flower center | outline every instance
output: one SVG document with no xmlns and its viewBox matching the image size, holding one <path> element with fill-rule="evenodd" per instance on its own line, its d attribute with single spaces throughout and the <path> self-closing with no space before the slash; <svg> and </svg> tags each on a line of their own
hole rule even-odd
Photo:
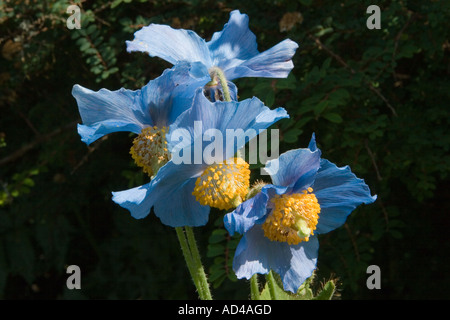
<svg viewBox="0 0 450 320">
<path fill-rule="evenodd" d="M 170 155 L 167 149 L 167 142 L 165 138 L 165 134 L 168 129 L 167 127 L 158 128 L 154 126 L 144 128 L 138 136 L 134 139 L 133 144 L 130 150 L 130 153 L 138 166 L 142 167 L 144 172 L 148 174 L 150 177 L 154 176 L 163 165 L 169 161 L 169 157 Z"/>
<path fill-rule="evenodd" d="M 211 165 L 197 178 L 193 194 L 202 205 L 206 205 L 224 210 L 235 207 L 240 204 L 247 195 L 250 183 L 250 175 L 249 164 L 245 162 L 242 158 L 231 158 L 221 163 Z"/>
<path fill-rule="evenodd" d="M 273 206 L 272 211 L 266 219 L 262 226 L 266 237 L 273 241 L 286 242 L 290 245 L 295 245 L 303 241 L 308 241 L 310 236 L 314 234 L 313 232 L 316 228 L 318 221 L 320 210 L 320 206 L 316 197 L 312 192 L 312 188 L 309 188 L 301 193 L 277 195 L 271 199 Z"/>
</svg>

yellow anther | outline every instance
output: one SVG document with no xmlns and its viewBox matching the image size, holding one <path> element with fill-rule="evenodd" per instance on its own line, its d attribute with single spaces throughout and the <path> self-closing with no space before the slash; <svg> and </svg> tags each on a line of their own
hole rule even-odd
<svg viewBox="0 0 450 320">
<path fill-rule="evenodd" d="M 169 161 L 169 157 L 170 155 L 167 149 L 167 142 L 165 138 L 166 127 L 159 128 L 155 126 L 153 127 L 146 127 L 141 132 L 133 141 L 133 145 L 130 150 L 130 153 L 138 166 L 142 167 L 144 172 L 148 174 L 150 177 L 154 176 L 163 165 Z"/>
<path fill-rule="evenodd" d="M 295 245 L 303 241 L 308 241 L 310 236 L 314 234 L 318 222 L 320 210 L 320 206 L 316 197 L 312 192 L 313 188 L 309 188 L 301 193 L 277 195 L 271 200 L 273 206 L 272 211 L 266 219 L 262 226 L 266 237 L 273 241 L 286 242 L 290 245 Z"/>
<path fill-rule="evenodd" d="M 219 164 L 215 164 L 211 165 L 197 178 L 193 194 L 202 205 L 206 205 L 224 210 L 230 209 L 236 206 L 244 200 L 249 190 L 250 176 L 249 164 L 245 162 L 242 158 L 231 158 Z"/>
</svg>

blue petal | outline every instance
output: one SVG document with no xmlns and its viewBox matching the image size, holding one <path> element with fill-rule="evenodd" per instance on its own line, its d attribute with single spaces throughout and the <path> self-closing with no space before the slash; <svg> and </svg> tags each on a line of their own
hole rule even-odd
<svg viewBox="0 0 450 320">
<path fill-rule="evenodd" d="M 203 94 L 202 88 L 196 93 L 192 107 L 181 115 L 170 127 L 170 133 L 167 137 L 168 141 L 168 147 L 171 152 L 190 146 L 194 145 L 194 140 L 200 143 L 202 152 L 206 144 L 202 142 L 205 133 L 209 130 L 214 130 L 222 135 L 223 144 L 222 148 L 223 154 L 217 157 L 222 161 L 231 157 L 251 139 L 255 137 L 261 130 L 266 129 L 278 120 L 288 117 L 286 110 L 282 108 L 271 110 L 267 107 L 257 98 L 247 99 L 240 102 L 235 101 L 229 102 L 218 101 L 214 103 L 210 102 Z M 173 138 L 175 130 L 182 129 L 185 131 L 183 142 Z M 235 139 L 227 138 L 227 132 L 232 134 Z M 191 150 L 197 150 L 193 146 Z"/>
<path fill-rule="evenodd" d="M 119 192 L 113 192 L 113 201 L 130 211 L 132 216 L 137 219 L 146 217 L 149 213 L 151 208 L 154 207 L 155 215 L 159 217 L 162 223 L 173 227 L 186 226 L 199 226 L 207 223 L 209 212 L 209 207 L 200 205 L 192 194 L 196 178 L 200 175 L 204 168 L 197 165 L 177 165 L 170 161 L 160 169 L 157 174 L 151 182 L 143 186 Z"/>
<path fill-rule="evenodd" d="M 259 224 L 245 233 L 238 245 L 233 262 L 233 268 L 238 278 L 243 278 L 250 279 L 252 275 L 257 273 L 262 274 L 267 274 L 271 269 L 280 275 L 283 283 L 284 289 L 295 293 L 303 282 L 312 275 L 317 263 L 319 243 L 316 236 L 310 237 L 309 241 L 293 246 L 283 242 L 272 241 L 264 236 L 264 232 Z"/>
<path fill-rule="evenodd" d="M 193 227 L 206 225 L 209 217 L 210 207 L 208 206 L 201 205 L 192 194 L 195 186 L 196 178 L 192 179 L 189 179 L 178 185 L 174 184 L 171 188 L 165 187 L 167 193 L 156 202 L 154 206 L 155 215 L 159 217 L 162 223 L 172 227 L 190 226 Z"/>
<path fill-rule="evenodd" d="M 228 79 L 234 79 L 244 77 L 257 77 L 280 78 L 287 78 L 294 65 L 291 59 L 295 53 L 296 49 L 298 48 L 298 44 L 290 39 L 286 39 L 273 47 L 245 61 L 240 64 L 228 69 L 225 73 Z"/>
<path fill-rule="evenodd" d="M 190 63 L 182 62 L 170 69 L 166 69 L 161 76 L 149 82 L 146 86 L 142 88 L 142 102 L 144 106 L 148 106 L 148 110 L 155 125 L 159 127 L 167 126 L 174 122 L 178 116 L 192 106 L 192 100 L 197 89 L 202 87 L 211 80 L 208 75 L 197 77 L 192 71 L 192 67 Z"/>
<path fill-rule="evenodd" d="M 315 137 L 315 132 L 314 134 L 313 132 L 312 137 L 308 146 L 308 147 L 311 151 L 315 151 L 318 150 Z"/>
<path fill-rule="evenodd" d="M 235 66 L 242 63 L 242 61 L 249 59 L 258 54 L 256 37 L 250 30 L 248 26 L 249 22 L 249 17 L 245 14 L 241 14 L 239 10 L 235 10 L 230 13 L 230 19 L 225 25 L 222 31 L 214 33 L 211 39 L 207 44 L 213 58 L 213 64 L 226 71 Z"/>
<path fill-rule="evenodd" d="M 287 188 L 278 187 L 271 185 L 265 185 L 257 195 L 239 205 L 234 211 L 229 213 L 224 216 L 224 225 L 230 234 L 234 235 L 235 232 L 243 234 L 253 227 L 256 223 L 261 223 L 265 220 L 267 212 L 267 201 L 275 194 L 283 194 Z"/>
<path fill-rule="evenodd" d="M 171 69 L 166 69 L 161 76 L 151 81 L 139 90 L 134 91 L 122 89 L 113 92 L 103 88 L 97 92 L 75 85 L 72 92 L 78 103 L 79 110 L 84 124 L 78 127 L 83 141 L 89 144 L 106 134 L 121 131 L 129 131 L 139 134 L 144 127 L 155 125 L 159 127 L 167 126 L 174 121 L 183 112 L 191 107 L 193 98 L 197 89 L 204 86 L 210 79 L 209 75 L 196 78 L 191 71 L 193 67 L 187 63 L 179 63 Z"/>
<path fill-rule="evenodd" d="M 121 121 L 115 120 L 106 120 L 98 123 L 94 125 L 88 126 L 81 124 L 77 124 L 77 130 L 83 142 L 89 145 L 98 139 L 110 133 L 122 131 L 139 133 L 141 130 L 141 126 L 133 123 L 129 123 Z"/>
<path fill-rule="evenodd" d="M 244 77 L 259 77 L 286 78 L 293 67 L 291 59 L 298 47 L 296 43 L 288 39 L 278 44 L 265 52 L 260 53 L 257 48 L 256 36 L 249 30 L 249 17 L 245 14 L 241 14 L 239 10 L 235 10 L 230 13 L 230 19 L 221 32 L 215 32 L 212 38 L 207 44 L 213 59 L 213 64 L 223 69 L 228 80 Z"/>
<path fill-rule="evenodd" d="M 122 207 L 129 210 L 132 216 L 137 219 L 141 219 L 146 217 L 149 214 L 155 200 L 148 196 L 151 191 L 153 187 L 152 181 L 144 185 L 130 189 L 116 192 L 112 192 L 113 198 L 111 199 Z"/>
<path fill-rule="evenodd" d="M 344 224 L 349 214 L 358 206 L 363 203 L 368 204 L 376 200 L 377 196 L 371 196 L 369 188 L 362 179 L 357 178 L 351 171 L 348 166 L 339 168 L 334 164 L 325 159 L 321 159 L 321 167 L 318 172 L 313 186 L 312 187 L 320 205 L 321 210 L 316 231 L 318 234 L 328 232 L 337 228 Z"/>
<path fill-rule="evenodd" d="M 125 131 L 131 131 L 138 134 L 142 128 L 153 124 L 149 114 L 145 111 L 141 102 L 141 90 L 134 91 L 122 89 L 115 91 L 110 91 L 106 89 L 101 89 L 96 92 L 85 88 L 79 85 L 74 85 L 72 94 L 77 101 L 80 114 L 84 125 L 92 128 L 90 129 L 83 128 L 79 132 L 82 136 L 82 140 L 88 143 L 92 142 L 104 135 L 114 132 Z"/>
<path fill-rule="evenodd" d="M 159 57 L 175 65 L 179 61 L 195 62 L 202 62 L 208 70 L 212 65 L 209 51 L 205 41 L 194 32 L 189 30 L 179 29 L 174 29 L 166 25 L 152 24 L 141 29 L 134 34 L 135 37 L 133 41 L 126 41 L 128 52 L 138 51 L 142 52 L 146 52 L 153 57 Z"/>
<path fill-rule="evenodd" d="M 299 149 L 291 150 L 281 154 L 279 158 L 268 161 L 265 167 L 265 171 L 269 173 L 272 179 L 272 183 L 275 185 L 280 186 L 292 187 L 294 192 L 303 190 L 309 187 L 313 182 L 320 165 L 320 150 L 312 151 L 306 148 L 301 148 Z"/>
</svg>

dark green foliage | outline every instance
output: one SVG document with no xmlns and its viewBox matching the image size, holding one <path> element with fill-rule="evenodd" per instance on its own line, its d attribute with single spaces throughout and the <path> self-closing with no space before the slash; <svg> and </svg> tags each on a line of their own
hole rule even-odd
<svg viewBox="0 0 450 320">
<path fill-rule="evenodd" d="M 116 133 L 86 147 L 76 134 L 76 123 L 81 123 L 71 88 L 76 83 L 92 89 L 137 89 L 160 74 L 170 63 L 139 53 L 126 53 L 125 40 L 133 40 L 133 32 L 152 22 L 190 29 L 207 39 L 227 21 L 229 10 L 238 9 L 250 16 L 250 27 L 257 36 L 260 52 L 288 37 L 300 44 L 294 59 L 295 68 L 288 79 L 241 79 L 236 82 L 241 100 L 255 95 L 271 107 L 284 106 L 292 117 L 277 124 L 281 134 L 280 152 L 306 146 L 314 131 L 323 157 L 341 166 L 349 165 L 357 176 L 365 179 L 378 199 L 374 204 L 357 208 L 342 228 L 318 237 L 321 243 L 316 281 L 338 277 L 337 289 L 343 299 L 388 298 L 407 299 L 450 298 L 442 287 L 449 285 L 445 260 L 449 251 L 449 133 L 449 1 L 443 1 L 312 1 L 158 1 L 75 1 L 82 9 L 82 28 L 70 30 L 66 27 L 67 1 L 29 1 L 11 0 L 0 3 L 0 299 L 44 299 L 179 299 L 196 297 L 173 229 L 165 226 L 152 214 L 144 220 L 136 220 L 111 201 L 111 192 L 145 183 L 147 179 L 128 156 L 132 138 L 128 133 Z M 213 285 L 213 297 L 248 299 L 249 282 L 235 279 L 230 271 L 232 253 L 238 239 L 228 238 L 220 223 L 222 214 L 214 211 L 207 226 L 195 229 L 205 268 Z M 82 271 L 82 290 L 67 290 L 65 269 L 70 264 L 79 265 Z M 372 264 L 379 265 L 382 273 L 382 290 L 368 290 L 366 286 L 366 268 Z M 366 7 L 376 3 L 382 10 L 381 30 L 366 29 Z"/>
</svg>

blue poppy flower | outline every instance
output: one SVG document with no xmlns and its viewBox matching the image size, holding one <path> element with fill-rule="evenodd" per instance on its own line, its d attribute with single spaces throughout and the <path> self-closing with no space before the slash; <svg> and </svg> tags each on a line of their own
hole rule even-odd
<svg viewBox="0 0 450 320">
<path fill-rule="evenodd" d="M 283 41 L 271 48 L 261 53 L 257 49 L 256 36 L 248 29 L 249 17 L 237 10 L 230 12 L 230 19 L 221 32 L 214 33 L 211 40 L 207 42 L 191 30 L 174 29 L 166 25 L 152 24 L 143 28 L 135 33 L 134 41 L 127 41 L 127 52 L 137 51 L 145 52 L 154 57 L 159 57 L 173 64 L 183 61 L 192 62 L 199 62 L 197 70 L 205 74 L 213 67 L 218 67 L 224 72 L 226 79 L 231 80 L 243 77 L 255 77 L 286 78 L 293 67 L 292 57 L 298 47 L 297 43 L 289 39 Z"/>
<path fill-rule="evenodd" d="M 317 262 L 319 243 L 316 235 L 326 233 L 344 224 L 348 215 L 360 204 L 368 204 L 376 201 L 376 196 L 371 196 L 367 184 L 353 174 L 348 166 L 339 167 L 327 160 L 321 158 L 321 152 L 317 147 L 314 134 L 308 147 L 284 152 L 278 159 L 268 161 L 265 168 L 273 182 L 262 187 L 260 192 L 240 205 L 232 212 L 225 215 L 224 220 L 225 226 L 232 236 L 235 232 L 243 234 L 235 253 L 233 268 L 238 278 L 250 279 L 254 273 L 266 274 L 272 269 L 280 275 L 285 289 L 295 293 L 303 282 L 312 275 Z"/>
<path fill-rule="evenodd" d="M 96 92 L 75 84 L 71 93 L 77 101 L 83 124 L 78 124 L 78 131 L 82 141 L 89 145 L 104 135 L 115 132 L 126 131 L 138 134 L 131 149 L 132 156 L 138 166 L 151 176 L 168 160 L 168 151 L 166 147 L 165 135 L 169 125 L 173 123 L 181 113 L 191 107 L 193 98 L 196 90 L 206 85 L 210 80 L 209 75 L 197 75 L 190 64 L 184 62 L 178 64 L 171 69 L 165 70 L 161 76 L 151 81 L 139 90 L 128 90 L 123 88 L 113 91 L 102 89 Z M 237 99 L 237 87 L 230 82 L 229 87 L 233 99 Z M 217 86 L 213 88 L 209 87 L 209 92 L 220 92 L 221 87 Z"/>
<path fill-rule="evenodd" d="M 234 204 L 247 195 L 250 173 L 246 162 L 234 155 L 241 148 L 261 130 L 265 129 L 280 119 L 289 117 L 283 107 L 271 111 L 257 98 L 247 99 L 240 102 L 234 101 L 228 102 L 218 101 L 213 103 L 204 96 L 202 89 L 198 89 L 191 108 L 186 111 L 170 126 L 167 138 L 172 157 L 157 173 L 150 183 L 131 189 L 113 193 L 113 201 L 130 211 L 132 216 L 137 219 L 146 217 L 152 209 L 164 224 L 174 227 L 187 226 L 201 226 L 207 223 L 211 206 L 222 209 Z M 237 133 L 231 141 L 224 139 L 228 131 Z"/>
<path fill-rule="evenodd" d="M 140 90 L 128 90 L 123 88 L 113 91 L 102 89 L 96 92 L 75 84 L 71 93 L 77 101 L 83 124 L 78 124 L 78 131 L 83 141 L 88 145 L 105 135 L 114 132 L 125 131 L 140 134 L 143 128 L 151 126 L 166 127 L 175 121 L 178 116 L 191 106 L 193 97 L 197 88 L 203 86 L 211 80 L 209 76 L 197 75 L 193 74 L 191 65 L 187 63 L 181 63 L 171 69 L 165 70 L 161 76 L 151 81 Z M 237 91 L 236 87 L 232 86 L 233 96 L 236 100 Z"/>
</svg>

